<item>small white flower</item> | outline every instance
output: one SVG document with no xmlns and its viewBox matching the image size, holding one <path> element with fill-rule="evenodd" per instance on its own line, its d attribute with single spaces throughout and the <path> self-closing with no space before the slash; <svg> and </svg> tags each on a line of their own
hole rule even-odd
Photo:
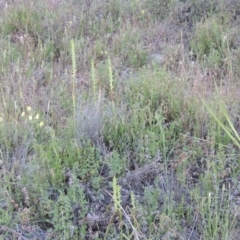
<svg viewBox="0 0 240 240">
<path fill-rule="evenodd" d="M 41 127 L 45 124 L 44 123 L 43 121 L 39 123 L 40 128 Z"/>
<path fill-rule="evenodd" d="M 27 106 L 27 111 L 30 112 L 31 110 L 31 106 Z"/>
<path fill-rule="evenodd" d="M 32 120 L 32 116 L 30 114 L 29 117 L 28 117 L 31 122 Z"/>
<path fill-rule="evenodd" d="M 39 118 L 39 114 L 36 114 L 35 119 L 38 120 Z"/>
</svg>

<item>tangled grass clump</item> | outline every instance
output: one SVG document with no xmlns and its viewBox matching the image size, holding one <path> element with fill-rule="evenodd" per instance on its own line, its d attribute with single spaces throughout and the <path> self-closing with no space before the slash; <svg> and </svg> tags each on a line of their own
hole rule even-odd
<svg viewBox="0 0 240 240">
<path fill-rule="evenodd" d="M 0 10 L 1 31 L 0 50 L 3 54 L 0 63 L 0 235 L 5 239 L 189 239 L 237 239 L 239 230 L 239 166 L 239 66 L 238 11 L 238 1 L 201 1 L 156 1 L 152 0 L 136 1 L 99 1 L 33 1 L 26 0 L 19 2 L 12 2 Z"/>
</svg>

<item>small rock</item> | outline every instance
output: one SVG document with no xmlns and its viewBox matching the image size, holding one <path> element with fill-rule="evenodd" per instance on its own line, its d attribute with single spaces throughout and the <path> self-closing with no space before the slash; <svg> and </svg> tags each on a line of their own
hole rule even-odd
<svg viewBox="0 0 240 240">
<path fill-rule="evenodd" d="M 155 53 L 155 54 L 150 55 L 148 59 L 149 63 L 155 63 L 161 65 L 163 65 L 165 62 L 165 58 L 163 54 L 159 54 Z"/>
</svg>

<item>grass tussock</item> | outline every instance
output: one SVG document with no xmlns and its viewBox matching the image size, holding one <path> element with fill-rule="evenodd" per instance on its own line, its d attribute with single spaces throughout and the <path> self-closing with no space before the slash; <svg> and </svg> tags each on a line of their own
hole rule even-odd
<svg viewBox="0 0 240 240">
<path fill-rule="evenodd" d="M 238 0 L 207 1 L 157 1 L 153 0 L 95 1 L 37 1 L 23 0 L 0 2 L 0 30 L 1 34 L 0 47 L 2 54 L 0 63 L 0 239 L 207 239 L 239 239 L 239 186 L 240 168 L 239 81 L 240 43 L 238 34 L 240 17 Z"/>
</svg>

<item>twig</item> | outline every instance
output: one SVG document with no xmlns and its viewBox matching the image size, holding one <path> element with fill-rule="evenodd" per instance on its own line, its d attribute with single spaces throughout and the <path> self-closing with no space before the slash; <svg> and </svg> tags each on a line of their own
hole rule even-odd
<svg viewBox="0 0 240 240">
<path fill-rule="evenodd" d="M 6 230 L 11 232 L 21 237 L 22 240 L 29 240 L 29 239 L 23 236 L 22 235 L 22 234 L 17 232 L 12 229 L 5 226 L 0 225 L 0 226 L 3 230 L 4 232 Z"/>
</svg>

